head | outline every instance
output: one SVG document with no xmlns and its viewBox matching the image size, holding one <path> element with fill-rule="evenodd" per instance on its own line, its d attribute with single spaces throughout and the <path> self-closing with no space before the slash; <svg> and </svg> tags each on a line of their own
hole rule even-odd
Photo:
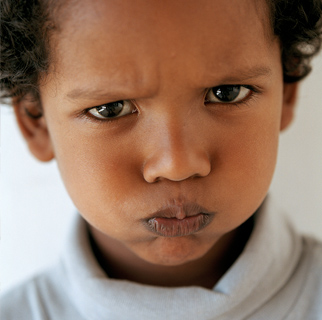
<svg viewBox="0 0 322 320">
<path fill-rule="evenodd" d="M 43 162 L 56 158 L 66 188 L 79 211 L 92 227 L 103 236 L 119 243 L 144 260 L 160 265 L 177 265 L 202 257 L 224 236 L 235 230 L 257 210 L 266 196 L 275 167 L 279 133 L 289 125 L 293 117 L 298 82 L 308 74 L 310 58 L 318 51 L 321 43 L 321 1 L 295 1 L 235 0 L 228 2 L 223 0 L 183 1 L 96 1 L 83 0 L 65 2 L 58 5 L 50 1 L 22 1 L 22 5 L 14 1 L 3 1 L 3 11 L 8 17 L 3 21 L 4 45 L 2 82 L 5 95 L 12 97 L 18 123 L 32 153 Z M 170 236 L 150 231 L 147 221 L 163 207 L 184 208 L 192 203 L 203 207 L 213 218 L 198 231 L 185 234 L 181 229 Z M 27 14 L 25 18 L 13 11 L 13 7 Z"/>
</svg>

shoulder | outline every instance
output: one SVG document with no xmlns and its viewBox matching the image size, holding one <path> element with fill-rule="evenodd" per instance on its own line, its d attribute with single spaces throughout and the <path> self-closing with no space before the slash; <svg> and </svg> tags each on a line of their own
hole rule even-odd
<svg viewBox="0 0 322 320">
<path fill-rule="evenodd" d="M 316 290 L 320 292 L 322 298 L 322 242 L 319 240 L 310 236 L 302 236 L 302 253 L 300 261 L 300 264 L 303 264 L 303 268 L 307 274 L 307 278 L 305 279 L 305 283 L 312 285 L 312 289 L 316 288 Z"/>
<path fill-rule="evenodd" d="M 48 319 L 43 313 L 45 311 L 38 308 L 43 298 L 42 293 L 42 286 L 45 280 L 46 283 L 46 274 L 41 274 L 30 279 L 26 281 L 4 293 L 1 297 L 1 319 L 5 320 L 22 319 L 33 319 L 38 317 L 40 319 Z"/>
<path fill-rule="evenodd" d="M 303 236 L 304 250 L 305 251 L 307 252 L 309 257 L 311 257 L 312 261 L 312 263 L 317 264 L 321 266 L 322 264 L 322 241 L 317 239 L 310 236 Z M 322 270 L 318 270 L 320 271 L 320 275 L 322 274 Z"/>
<path fill-rule="evenodd" d="M 258 216 L 257 227 L 257 239 L 265 235 L 262 239 L 262 245 L 259 255 L 263 252 L 266 254 L 261 257 L 262 261 L 268 253 L 271 257 L 269 272 L 266 277 L 261 279 L 262 284 L 267 277 L 269 281 L 266 285 L 266 292 L 269 287 L 271 282 L 276 289 L 256 315 L 257 316 L 264 314 L 270 319 L 299 320 L 306 319 L 321 320 L 322 312 L 322 241 L 309 236 L 304 235 L 295 226 L 291 220 L 290 216 L 273 203 L 267 201 L 261 212 L 262 216 Z M 253 232 L 256 232 L 256 226 Z"/>
<path fill-rule="evenodd" d="M 303 244 L 303 254 L 302 256 L 306 259 L 307 263 L 307 274 L 308 276 L 306 282 L 312 286 L 312 290 L 314 288 L 320 293 L 320 297 L 322 300 L 322 242 L 312 237 L 305 236 L 302 238 Z"/>
<path fill-rule="evenodd" d="M 297 314 L 308 315 L 310 319 L 319 319 L 322 314 L 322 307 L 321 303 L 322 299 L 322 242 L 310 236 L 303 236 L 302 239 L 303 248 L 301 257 L 295 274 L 302 274 L 299 278 L 298 285 L 297 298 L 292 310 L 287 319 L 297 319 Z"/>
<path fill-rule="evenodd" d="M 19 285 L 8 291 L 1 296 L 1 307 L 0 316 L 1 320 L 9 320 L 26 319 L 30 320 L 39 319 L 45 320 L 54 319 L 58 319 L 62 320 L 69 319 L 83 319 L 75 310 L 69 308 L 70 304 L 68 302 L 69 298 L 64 287 L 69 286 L 60 275 L 59 268 L 55 267 L 56 268 L 49 269 L 31 278 Z"/>
</svg>

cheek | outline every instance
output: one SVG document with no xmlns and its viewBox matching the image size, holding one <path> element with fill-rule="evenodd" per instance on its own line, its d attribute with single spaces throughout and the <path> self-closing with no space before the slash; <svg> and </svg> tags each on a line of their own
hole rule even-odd
<svg viewBox="0 0 322 320">
<path fill-rule="evenodd" d="M 79 211 L 92 225 L 97 226 L 99 230 L 101 225 L 108 226 L 107 229 L 113 229 L 119 221 L 121 216 L 125 223 L 130 215 L 127 211 L 123 212 L 123 207 L 127 201 L 127 196 L 131 197 L 135 185 L 141 178 L 140 172 L 139 147 L 134 146 L 132 142 L 125 139 L 119 140 L 113 136 L 111 140 L 105 132 L 98 132 L 86 133 L 76 128 L 67 132 L 64 128 L 52 128 L 55 135 L 53 138 L 56 158 L 64 183 L 72 200 Z"/>
<path fill-rule="evenodd" d="M 254 114 L 246 121 L 247 125 L 237 125 L 235 129 L 231 131 L 227 130 L 223 141 L 214 153 L 216 155 L 212 173 L 218 186 L 215 198 L 221 201 L 222 206 L 221 210 L 226 213 L 222 217 L 222 222 L 224 227 L 227 231 L 243 222 L 260 206 L 266 195 L 272 179 L 275 168 L 278 148 L 280 121 L 281 103 L 281 99 L 272 99 L 266 104 L 260 106 L 260 111 Z"/>
</svg>

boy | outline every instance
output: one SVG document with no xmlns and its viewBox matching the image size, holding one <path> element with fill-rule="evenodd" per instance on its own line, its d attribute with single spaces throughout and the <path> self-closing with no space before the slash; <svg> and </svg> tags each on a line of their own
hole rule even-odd
<svg viewBox="0 0 322 320">
<path fill-rule="evenodd" d="M 96 1 L 82 0 L 60 3 L 3 1 L 3 89 L 12 99 L 18 123 L 32 153 L 42 161 L 56 159 L 67 190 L 82 217 L 77 222 L 61 262 L 51 270 L 33 279 L 4 297 L 1 310 L 3 319 L 321 319 L 322 275 L 322 246 L 314 240 L 300 237 L 265 199 L 275 166 L 279 132 L 289 125 L 293 117 L 298 81 L 309 73 L 308 59 L 320 48 L 322 1 L 257 1 L 253 0 L 155 1 Z"/>
</svg>

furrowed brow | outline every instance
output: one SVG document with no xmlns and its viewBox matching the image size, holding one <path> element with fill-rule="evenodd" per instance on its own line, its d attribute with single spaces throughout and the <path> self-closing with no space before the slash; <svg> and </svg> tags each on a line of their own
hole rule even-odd
<svg viewBox="0 0 322 320">
<path fill-rule="evenodd" d="M 236 84 L 241 81 L 245 81 L 261 77 L 268 77 L 272 74 L 272 70 L 269 67 L 265 66 L 259 66 L 248 69 L 236 70 L 235 70 L 232 75 L 230 75 L 226 77 L 224 77 L 223 81 L 229 83 L 236 83 Z"/>
<path fill-rule="evenodd" d="M 110 94 L 104 91 L 98 89 L 92 88 L 76 88 L 66 93 L 66 98 L 74 100 L 85 99 L 83 100 L 90 99 L 94 99 L 92 98 L 99 99 L 104 99 L 108 98 L 112 99 L 117 97 L 117 91 L 112 94 Z"/>
<path fill-rule="evenodd" d="M 118 92 L 118 90 L 113 90 L 112 92 L 108 92 L 93 88 L 76 88 L 66 93 L 66 98 L 73 100 L 88 99 L 107 99 L 111 101 L 119 99 L 120 96 L 124 96 L 124 92 Z M 233 74 L 232 74 L 221 79 L 221 83 L 237 84 L 240 82 L 244 82 L 255 78 L 264 77 L 268 77 L 272 74 L 272 70 L 266 66 L 258 66 L 248 69 L 234 70 Z M 217 73 L 215 76 L 218 77 Z"/>
</svg>

